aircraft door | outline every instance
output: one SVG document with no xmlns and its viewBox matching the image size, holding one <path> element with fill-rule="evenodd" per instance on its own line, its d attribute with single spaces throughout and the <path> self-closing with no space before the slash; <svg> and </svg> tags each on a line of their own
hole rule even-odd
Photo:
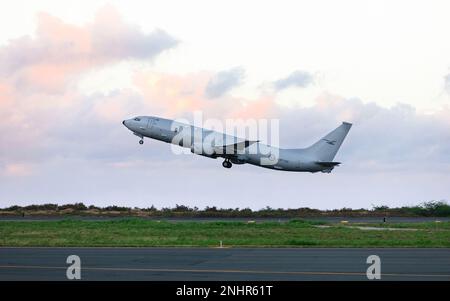
<svg viewBox="0 0 450 301">
<path fill-rule="evenodd" d="M 150 135 L 152 135 L 154 131 L 155 119 L 153 118 L 148 118 L 148 120 L 146 132 Z"/>
</svg>

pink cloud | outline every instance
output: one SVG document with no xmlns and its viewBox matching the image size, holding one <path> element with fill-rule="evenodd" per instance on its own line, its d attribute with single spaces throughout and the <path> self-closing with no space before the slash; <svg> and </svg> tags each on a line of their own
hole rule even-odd
<svg viewBox="0 0 450 301">
<path fill-rule="evenodd" d="M 126 23 L 112 6 L 107 6 L 100 10 L 92 22 L 84 25 L 69 24 L 58 18 L 45 13 L 38 14 L 36 32 L 34 36 L 21 37 L 10 41 L 7 45 L 0 48 L 0 118 L 0 164 L 7 167 L 2 175 L 27 175 L 29 170 L 25 164 L 43 156 L 51 156 L 51 151 L 59 145 L 63 145 L 64 135 L 58 136 L 58 129 L 66 129 L 70 132 L 75 123 L 83 124 L 121 121 L 135 106 L 129 102 L 134 100 L 126 91 L 115 97 L 101 97 L 91 98 L 81 94 L 76 88 L 76 84 L 82 74 L 96 68 L 128 59 L 153 59 L 162 52 L 175 46 L 178 41 L 160 29 L 146 34 L 138 27 Z"/>
<path fill-rule="evenodd" d="M 150 114 L 176 118 L 187 113 L 195 111 L 202 111 L 206 118 L 264 118 L 274 114 L 276 106 L 273 95 L 263 96 L 256 99 L 248 99 L 230 96 L 224 96 L 219 99 L 210 99 L 205 93 L 209 81 L 213 74 L 206 72 L 193 73 L 184 75 L 165 74 L 149 72 L 143 72 L 135 75 L 134 80 L 134 84 L 142 94 Z"/>
<path fill-rule="evenodd" d="M 14 102 L 14 89 L 10 85 L 6 83 L 0 82 L 0 115 L 2 112 L 6 112 L 6 109 L 10 107 Z"/>
<path fill-rule="evenodd" d="M 58 92 L 62 91 L 69 80 L 79 74 L 95 67 L 126 59 L 152 59 L 165 50 L 174 47 L 177 43 L 176 39 L 159 29 L 147 34 L 142 32 L 140 28 L 125 23 L 117 11 L 112 6 L 106 6 L 98 12 L 93 22 L 84 26 L 69 24 L 58 18 L 45 13 L 39 13 L 36 33 L 35 37 L 23 37 L 13 40 L 6 46 L 0 49 L 0 73 L 12 80 L 23 89 L 27 88 L 35 91 Z"/>
<path fill-rule="evenodd" d="M 144 73 L 139 73 L 134 76 L 134 84 L 142 94 L 148 107 L 152 110 L 154 115 L 161 114 L 168 117 L 175 117 L 181 113 L 197 110 L 206 110 L 208 107 L 208 102 L 202 95 L 208 79 L 208 74 L 203 73 L 184 75 L 186 76 L 167 74 L 153 73 L 146 72 Z"/>
<path fill-rule="evenodd" d="M 23 163 L 11 163 L 6 165 L 3 169 L 2 173 L 7 176 L 19 177 L 32 175 L 33 171 L 33 168 L 31 164 Z"/>
</svg>

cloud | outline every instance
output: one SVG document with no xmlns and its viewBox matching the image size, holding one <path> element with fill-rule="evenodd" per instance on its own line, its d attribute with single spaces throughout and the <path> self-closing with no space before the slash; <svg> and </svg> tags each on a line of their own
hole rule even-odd
<svg viewBox="0 0 450 301">
<path fill-rule="evenodd" d="M 177 45 L 178 41 L 163 30 L 158 29 L 151 33 L 147 34 L 143 33 L 138 27 L 123 23 L 119 14 L 113 7 L 107 6 L 97 14 L 94 24 L 90 25 L 90 31 L 94 57 L 96 56 L 122 59 L 125 58 L 151 59 L 163 51 L 172 48 Z"/>
<path fill-rule="evenodd" d="M 30 90 L 30 92 L 42 91 L 56 93 L 63 91 L 70 80 L 82 72 L 92 68 L 127 59 L 152 59 L 165 50 L 175 47 L 178 41 L 160 28 L 150 33 L 145 33 L 138 27 L 125 23 L 115 9 L 110 6 L 105 6 L 97 14 L 93 22 L 83 26 L 69 24 L 58 18 L 45 13 L 39 13 L 36 33 L 34 37 L 27 36 L 12 40 L 8 45 L 0 49 L 0 75 L 7 77 L 23 90 Z"/>
<path fill-rule="evenodd" d="M 450 94 L 450 73 L 448 74 L 444 77 L 444 88 L 447 93 Z"/>
<path fill-rule="evenodd" d="M 33 168 L 31 164 L 23 163 L 10 163 L 12 164 L 8 164 L 2 169 L 0 169 L 0 172 L 7 176 L 18 177 L 28 176 L 32 174 L 33 170 Z"/>
<path fill-rule="evenodd" d="M 231 69 L 219 72 L 212 77 L 209 81 L 205 89 L 205 93 L 208 98 L 217 98 L 222 96 L 231 90 L 235 87 L 241 85 L 245 74 L 244 68 L 240 67 L 236 67 Z"/>
<path fill-rule="evenodd" d="M 313 75 L 307 72 L 299 70 L 297 70 L 292 73 L 286 77 L 278 80 L 273 83 L 274 87 L 276 91 L 280 91 L 291 87 L 299 87 L 304 88 L 308 86 L 313 83 L 314 78 Z"/>
<path fill-rule="evenodd" d="M 126 90 L 116 91 L 107 94 L 83 95 L 77 88 L 77 83 L 83 74 L 99 67 L 115 64 L 127 59 L 146 60 L 154 59 L 162 52 L 175 46 L 177 41 L 162 30 L 146 33 L 136 26 L 125 23 L 113 7 L 107 6 L 99 11 L 92 22 L 81 26 L 66 23 L 60 19 L 45 13 L 39 13 L 36 33 L 33 37 L 29 36 L 14 39 L 4 46 L 0 47 L 0 174 L 4 176 L 13 175 L 28 175 L 26 164 L 37 163 L 35 171 L 45 162 L 55 157 L 82 157 L 88 160 L 101 158 L 105 149 L 92 142 L 97 139 L 99 143 L 113 147 L 110 138 L 118 133 L 114 131 L 110 132 L 107 129 L 116 124 L 118 129 L 122 128 L 120 121 L 128 115 L 143 111 L 145 107 L 144 99 L 136 91 Z M 103 155 L 107 160 L 118 153 L 114 151 L 108 156 Z"/>
<path fill-rule="evenodd" d="M 168 74 L 152 72 L 139 72 L 134 75 L 134 84 L 141 93 L 148 111 L 155 115 L 160 115 L 172 118 L 192 118 L 192 111 L 202 111 L 206 118 L 217 118 L 221 119 L 230 118 L 263 118 L 268 115 L 271 111 L 275 111 L 275 104 L 273 96 L 261 96 L 255 99 L 248 99 L 226 95 L 212 102 L 206 95 L 205 92 L 210 82 L 210 78 L 215 76 L 210 72 L 205 72 L 189 73 L 184 75 Z"/>
<path fill-rule="evenodd" d="M 450 151 L 450 123 L 445 115 L 450 113 L 447 108 L 438 113 L 429 115 L 418 112 L 412 106 L 405 104 L 398 104 L 390 108 L 382 107 L 374 103 L 365 103 L 359 98 L 345 98 L 329 94 L 323 94 L 315 101 L 315 105 L 307 108 L 289 109 L 282 109 L 279 114 L 281 131 L 281 146 L 295 148 L 309 146 L 344 121 L 353 122 L 353 127 L 343 145 L 343 149 L 338 153 L 338 161 L 346 162 L 346 168 L 358 172 L 388 172 L 392 171 L 405 172 L 418 172 L 425 170 L 433 170 L 437 172 L 447 172 L 450 168 L 450 159 L 447 155 Z"/>
</svg>

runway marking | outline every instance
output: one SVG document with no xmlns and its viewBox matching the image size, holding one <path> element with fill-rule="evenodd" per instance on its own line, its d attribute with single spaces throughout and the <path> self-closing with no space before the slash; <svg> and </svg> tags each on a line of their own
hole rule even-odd
<svg viewBox="0 0 450 301">
<path fill-rule="evenodd" d="M 153 268 L 142 268 L 98 267 L 83 267 L 82 270 L 101 271 L 113 271 L 144 272 L 169 272 L 192 273 L 233 273 L 256 274 L 271 274 L 294 275 L 325 275 L 334 276 L 338 275 L 347 276 L 366 276 L 366 273 L 352 272 L 324 272 L 302 271 L 274 271 L 252 270 L 232 270 L 198 269 L 175 269 Z M 67 267 L 53 266 L 42 266 L 0 265 L 0 269 L 67 269 Z M 382 276 L 401 277 L 446 277 L 450 278 L 450 275 L 442 274 L 413 274 L 391 273 L 382 273 Z"/>
</svg>

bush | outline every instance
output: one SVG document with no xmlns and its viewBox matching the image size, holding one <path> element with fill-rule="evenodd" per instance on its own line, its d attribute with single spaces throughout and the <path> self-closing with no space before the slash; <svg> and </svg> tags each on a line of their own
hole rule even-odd
<svg viewBox="0 0 450 301">
<path fill-rule="evenodd" d="M 58 209 L 58 205 L 56 204 L 44 204 L 40 205 L 32 205 L 26 206 L 22 208 L 23 210 L 32 211 L 55 211 Z"/>
<path fill-rule="evenodd" d="M 427 215 L 432 216 L 440 216 L 438 217 L 450 216 L 450 205 L 443 201 L 433 201 L 429 202 L 426 202 L 421 205 L 424 209 Z"/>
<path fill-rule="evenodd" d="M 78 211 L 83 211 L 89 209 L 82 203 L 77 203 L 73 204 L 68 204 L 62 205 L 57 207 L 58 210 L 72 209 Z"/>
<path fill-rule="evenodd" d="M 157 209 L 153 205 L 149 208 L 143 209 L 135 208 L 135 211 L 148 212 L 148 215 L 154 216 L 171 217 L 193 217 L 258 218 L 298 218 L 328 216 L 425 216 L 450 217 L 450 205 L 444 201 L 429 201 L 416 206 L 409 206 L 390 208 L 384 205 L 378 206 L 373 206 L 373 210 L 368 210 L 363 208 L 357 209 L 346 208 L 329 210 L 321 210 L 305 207 L 293 209 L 285 209 L 281 208 L 275 209 L 268 206 L 258 211 L 254 211 L 249 208 L 239 209 L 241 208 L 227 209 L 214 207 L 207 207 L 201 211 L 196 207 L 191 208 L 184 205 L 176 205 L 175 208 L 165 207 L 161 209 Z M 93 205 L 87 206 L 80 202 L 78 203 L 61 205 L 53 204 L 31 205 L 22 207 L 16 205 L 1 209 L 0 210 L 4 212 L 37 211 L 53 211 L 71 209 L 77 212 L 88 210 L 97 210 L 105 213 L 113 211 L 126 212 L 130 213 L 132 208 L 119 206 L 97 207 Z"/>
<path fill-rule="evenodd" d="M 22 209 L 22 207 L 15 205 L 13 206 L 12 206 L 2 209 L 0 209 L 2 211 L 18 211 Z"/>
<path fill-rule="evenodd" d="M 114 206 L 110 206 L 103 208 L 103 210 L 108 211 L 122 211 L 120 212 L 127 211 L 131 211 L 131 208 L 127 207 L 118 206 L 112 205 Z"/>
</svg>

